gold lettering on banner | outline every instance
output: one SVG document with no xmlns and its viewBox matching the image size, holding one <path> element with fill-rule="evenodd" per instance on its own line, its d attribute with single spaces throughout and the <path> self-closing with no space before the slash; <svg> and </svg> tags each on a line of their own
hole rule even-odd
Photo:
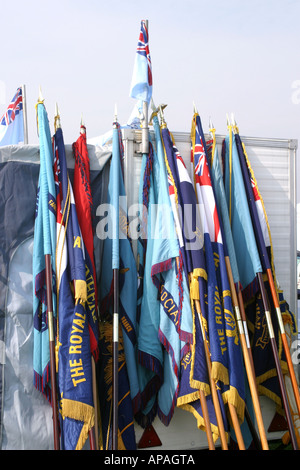
<svg viewBox="0 0 300 470">
<path fill-rule="evenodd" d="M 70 339 L 69 354 L 75 354 L 80 356 L 82 353 L 82 347 L 84 327 L 85 327 L 86 316 L 75 311 L 75 316 L 73 320 Z M 83 359 L 79 357 L 75 359 L 69 359 L 70 373 L 74 387 L 75 387 L 80 383 L 86 381 L 82 360 Z"/>
<path fill-rule="evenodd" d="M 214 303 L 215 317 L 216 325 L 220 325 L 220 328 L 217 328 L 217 332 L 218 334 L 220 347 L 222 355 L 226 352 L 227 348 L 227 346 L 224 329 L 223 326 L 223 314 L 219 293 L 218 289 L 216 286 L 215 293 L 215 305 Z"/>
</svg>

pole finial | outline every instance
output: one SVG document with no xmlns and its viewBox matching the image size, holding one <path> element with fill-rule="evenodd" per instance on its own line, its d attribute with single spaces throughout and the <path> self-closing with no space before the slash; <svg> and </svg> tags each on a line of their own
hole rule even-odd
<svg viewBox="0 0 300 470">
<path fill-rule="evenodd" d="M 43 103 L 44 101 L 44 100 L 41 90 L 41 86 L 39 86 L 39 92 L 38 101 L 39 103 Z"/>
<path fill-rule="evenodd" d="M 54 125 L 55 131 L 59 128 L 61 127 L 60 119 L 60 115 L 57 103 L 55 103 L 55 108 Z"/>
<path fill-rule="evenodd" d="M 157 109 L 159 113 L 161 121 L 161 123 L 162 127 L 166 127 L 167 126 L 166 123 L 164 116 L 163 110 L 167 107 L 167 104 L 160 104 Z"/>
</svg>

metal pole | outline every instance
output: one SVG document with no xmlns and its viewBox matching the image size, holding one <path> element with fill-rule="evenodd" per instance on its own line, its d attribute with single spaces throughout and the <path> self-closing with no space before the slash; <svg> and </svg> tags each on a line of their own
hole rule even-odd
<svg viewBox="0 0 300 470">
<path fill-rule="evenodd" d="M 113 273 L 114 297 L 113 331 L 113 427 L 112 446 L 112 450 L 118 450 L 118 357 L 119 335 L 119 270 L 114 268 Z"/>
<path fill-rule="evenodd" d="M 149 137 L 148 116 L 148 103 L 145 101 L 143 101 L 143 111 L 142 132 L 142 153 L 145 154 L 149 153 Z M 148 33 L 148 20 L 145 20 L 145 25 Z M 148 42 L 149 40 L 149 33 L 148 35 Z"/>
<path fill-rule="evenodd" d="M 22 92 L 23 110 L 23 118 L 24 136 L 24 144 L 28 144 L 28 134 L 27 115 L 27 106 L 26 95 L 26 91 L 25 84 L 23 84 L 22 87 Z"/>
<path fill-rule="evenodd" d="M 57 399 L 56 386 L 56 378 L 55 355 L 55 339 L 54 334 L 53 313 L 52 290 L 52 275 L 51 258 L 49 254 L 45 254 L 46 276 L 47 304 L 48 325 L 49 333 L 50 363 L 51 385 L 51 401 L 53 413 L 53 423 L 54 445 L 54 450 L 60 450 L 59 435 L 59 424 Z"/>
</svg>

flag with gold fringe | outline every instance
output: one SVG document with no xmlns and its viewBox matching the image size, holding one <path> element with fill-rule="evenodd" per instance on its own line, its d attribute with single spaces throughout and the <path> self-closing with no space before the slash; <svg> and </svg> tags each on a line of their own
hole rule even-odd
<svg viewBox="0 0 300 470">
<path fill-rule="evenodd" d="M 222 219 L 219 217 L 218 206 L 212 182 L 210 166 L 207 154 L 205 139 L 199 114 L 195 112 L 192 123 L 192 147 L 193 173 L 198 203 L 202 208 L 204 232 L 204 239 L 208 276 L 208 307 L 212 306 L 214 313 L 209 316 L 210 339 L 212 355 L 212 375 L 214 379 L 219 380 L 224 384 L 222 394 L 225 403 L 230 403 L 235 406 L 241 423 L 244 419 L 245 397 L 245 383 L 243 359 L 236 321 L 232 304 L 230 287 L 225 258 L 226 241 L 223 235 Z M 213 331 L 216 331 L 214 336 L 210 336 Z"/>
<path fill-rule="evenodd" d="M 113 269 L 118 269 L 119 275 L 119 334 L 122 335 L 122 340 L 119 344 L 119 356 L 118 361 L 121 367 L 118 374 L 118 382 L 119 404 L 127 399 L 126 413 L 122 413 L 122 407 L 118 406 L 118 418 L 119 432 L 122 436 L 123 442 L 127 450 L 134 450 L 136 446 L 133 417 L 140 409 L 140 391 L 137 372 L 137 325 L 136 321 L 137 303 L 137 268 L 133 253 L 128 224 L 127 203 L 122 171 L 123 150 L 120 125 L 115 121 L 113 131 L 113 148 L 109 179 L 107 201 L 108 212 L 105 224 L 107 231 L 102 233 L 104 241 L 100 280 L 100 301 L 99 305 L 100 315 L 100 344 L 99 373 L 102 379 L 99 383 L 99 395 L 103 439 L 107 450 L 111 449 L 112 438 L 111 419 L 112 406 L 111 395 L 106 396 L 106 390 L 111 386 L 107 381 L 108 375 L 104 372 L 111 358 L 112 349 L 107 349 L 107 334 L 103 334 L 108 326 L 112 324 L 114 290 L 113 275 Z M 124 349 L 125 361 L 123 361 L 121 356 Z M 105 407 L 100 405 L 105 403 Z"/>
<path fill-rule="evenodd" d="M 177 406 L 192 412 L 196 419 L 199 428 L 205 430 L 206 425 L 200 400 L 200 389 L 204 392 L 206 399 L 206 405 L 208 409 L 210 422 L 214 440 L 218 439 L 219 431 L 214 406 L 210 390 L 205 352 L 204 347 L 203 327 L 205 328 L 207 318 L 206 313 L 206 282 L 207 276 L 203 248 L 203 231 L 196 201 L 195 192 L 186 168 L 168 128 L 162 125 L 162 133 L 165 151 L 165 157 L 168 174 L 169 190 L 179 240 L 181 265 L 180 269 L 184 278 L 190 302 L 189 314 L 192 318 L 193 338 L 183 351 L 181 361 L 179 394 L 177 400 Z M 221 396 L 219 394 L 220 406 L 225 424 L 226 422 L 225 411 Z M 197 301 L 200 306 L 200 311 L 196 306 Z"/>
<path fill-rule="evenodd" d="M 55 155 L 55 180 L 57 187 L 57 248 L 56 259 L 58 320 L 57 327 L 57 346 L 59 409 L 61 418 L 61 448 L 65 450 L 80 450 L 84 445 L 95 420 L 93 397 L 90 339 L 87 310 L 86 311 L 87 295 L 85 260 L 85 251 L 77 216 L 73 192 L 67 169 L 66 158 L 62 130 L 58 127 L 53 139 L 53 144 Z"/>
<path fill-rule="evenodd" d="M 91 348 L 91 353 L 97 363 L 99 352 L 98 307 L 97 280 L 94 253 L 94 237 L 92 225 L 92 209 L 93 203 L 91 191 L 90 176 L 90 165 L 86 137 L 86 129 L 82 124 L 80 135 L 76 141 L 72 146 L 75 162 L 73 184 L 73 191 L 79 225 L 85 249 L 85 262 L 87 289 L 87 311 L 89 318 L 89 324 Z"/>
</svg>

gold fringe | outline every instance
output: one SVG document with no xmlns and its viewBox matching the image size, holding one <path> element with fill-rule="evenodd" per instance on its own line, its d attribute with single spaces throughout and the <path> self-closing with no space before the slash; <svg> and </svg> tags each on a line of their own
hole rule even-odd
<svg viewBox="0 0 300 470">
<path fill-rule="evenodd" d="M 230 385 L 230 389 L 223 393 L 222 395 L 224 403 L 228 403 L 233 405 L 235 407 L 240 424 L 244 421 L 245 403 L 243 399 L 240 396 L 236 388 L 231 386 Z"/>
<path fill-rule="evenodd" d="M 62 409 L 62 415 L 65 419 L 66 417 L 80 421 L 84 423 L 79 437 L 77 445 L 75 450 L 81 450 L 83 447 L 88 437 L 89 432 L 95 424 L 95 420 L 94 407 L 80 402 L 63 398 L 61 403 Z"/>
<path fill-rule="evenodd" d="M 212 379 L 216 381 L 220 381 L 224 383 L 225 385 L 229 385 L 229 377 L 228 370 L 222 363 L 216 362 L 212 362 L 212 367 L 211 371 Z"/>
<path fill-rule="evenodd" d="M 206 429 L 203 417 L 190 405 L 187 404 L 180 407 L 184 410 L 191 412 L 196 419 L 198 429 L 199 429 L 205 432 Z M 214 425 L 211 422 L 211 428 L 213 439 L 215 443 L 218 439 L 220 435 L 219 431 L 218 426 Z M 226 439 L 228 438 L 228 434 L 226 432 Z"/>
</svg>

